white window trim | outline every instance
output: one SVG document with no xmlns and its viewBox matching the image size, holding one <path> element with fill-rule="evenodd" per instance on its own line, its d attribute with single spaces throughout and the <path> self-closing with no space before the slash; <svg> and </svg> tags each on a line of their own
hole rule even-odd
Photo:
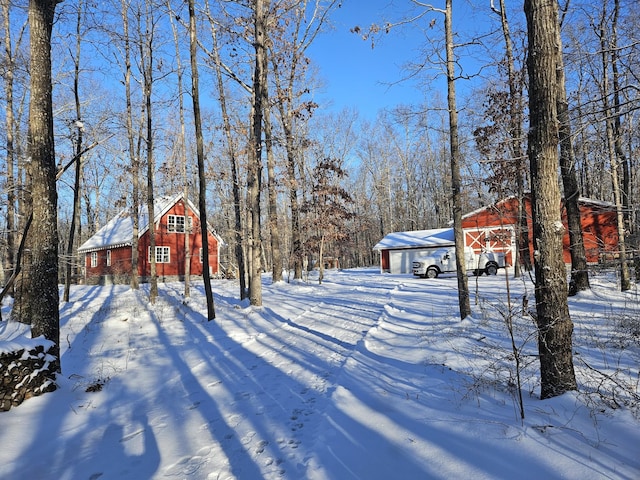
<svg viewBox="0 0 640 480">
<path fill-rule="evenodd" d="M 91 252 L 91 264 L 90 262 L 91 268 L 93 268 L 97 267 L 98 257 L 98 253 L 94 251 L 95 252 Z"/>
<path fill-rule="evenodd" d="M 193 227 L 193 219 L 191 216 L 177 215 L 168 215 L 167 222 L 167 231 L 173 233 L 185 233 L 185 230 L 191 232 Z M 178 219 L 182 219 L 179 223 Z"/>
<path fill-rule="evenodd" d="M 111 266 L 111 250 L 107 250 L 106 253 L 106 264 L 107 266 Z"/>
<path fill-rule="evenodd" d="M 155 257 L 156 263 L 171 263 L 170 247 L 166 246 L 156 246 L 155 249 L 156 254 Z M 149 264 L 151 261 L 151 247 L 148 247 L 148 258 Z"/>
</svg>

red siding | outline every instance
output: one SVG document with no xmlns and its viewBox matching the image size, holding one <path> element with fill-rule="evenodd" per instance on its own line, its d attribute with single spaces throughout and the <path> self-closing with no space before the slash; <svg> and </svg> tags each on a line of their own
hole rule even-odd
<svg viewBox="0 0 640 480">
<path fill-rule="evenodd" d="M 580 204 L 583 238 L 588 262 L 596 263 L 606 256 L 615 255 L 618 249 L 618 241 L 616 215 L 615 208 L 601 204 L 584 201 Z M 488 207 L 464 218 L 461 226 L 466 229 L 489 227 L 500 227 L 509 225 L 516 226 L 518 201 L 516 198 L 510 198 L 494 206 Z M 530 255 L 533 256 L 533 232 L 530 198 L 525 198 L 525 208 L 530 242 L 529 247 Z M 562 220 L 565 226 L 565 234 L 563 240 L 564 250 L 563 254 L 565 263 L 571 263 L 569 245 L 570 245 L 565 211 L 562 207 Z"/>
<path fill-rule="evenodd" d="M 119 247 L 119 248 L 99 250 L 94 253 L 97 255 L 97 262 L 96 267 L 91 267 L 91 261 L 92 253 L 86 253 L 85 258 L 86 276 L 89 277 L 107 275 L 115 275 L 128 274 L 131 270 L 131 247 Z M 111 255 L 111 265 L 107 265 L 108 251 Z"/>
<path fill-rule="evenodd" d="M 168 232 L 168 215 L 185 215 L 185 210 L 183 202 L 179 201 L 155 224 L 156 246 L 170 247 L 170 263 L 156 263 L 157 276 L 184 275 L 185 267 L 185 253 L 184 249 L 185 233 Z M 200 259 L 200 250 L 202 246 L 202 237 L 200 233 L 200 221 L 190 210 L 187 214 L 192 217 L 192 228 L 189 234 L 191 259 L 190 266 L 190 273 L 194 275 L 202 275 L 203 271 Z M 140 276 L 150 275 L 150 265 L 148 259 L 148 251 L 150 240 L 149 230 L 141 238 L 139 244 L 140 257 L 138 269 Z M 215 274 L 219 273 L 218 252 L 218 242 L 215 236 L 209 234 L 208 238 L 209 244 L 209 264 L 211 268 L 211 273 Z"/>
<path fill-rule="evenodd" d="M 200 250 L 202 246 L 202 237 L 200 231 L 200 223 L 193 211 L 189 210 L 188 215 L 192 217 L 192 228 L 189 234 L 168 231 L 168 215 L 185 216 L 185 206 L 183 200 L 179 200 L 155 225 L 156 247 L 170 247 L 170 263 L 156 263 L 157 276 L 180 276 L 185 274 L 185 235 L 189 236 L 191 258 L 190 267 L 190 273 L 194 275 L 202 275 L 203 271 L 200 256 Z M 85 254 L 86 277 L 97 277 L 107 275 L 129 274 L 131 270 L 131 246 L 97 251 L 97 267 L 91 267 L 91 251 Z M 139 245 L 138 276 L 150 276 L 150 264 L 148 260 L 148 250 L 150 241 L 148 229 L 140 238 Z M 214 235 L 208 234 L 209 262 L 211 274 L 219 274 L 218 241 Z M 106 265 L 107 251 L 111 251 L 111 266 Z"/>
</svg>

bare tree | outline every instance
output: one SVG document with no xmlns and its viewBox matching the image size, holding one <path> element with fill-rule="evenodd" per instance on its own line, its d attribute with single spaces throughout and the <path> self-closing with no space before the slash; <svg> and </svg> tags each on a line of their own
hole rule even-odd
<svg viewBox="0 0 640 480">
<path fill-rule="evenodd" d="M 557 36 L 557 42 L 560 52 L 558 56 L 557 79 L 558 94 L 557 99 L 557 110 L 559 123 L 560 149 L 560 155 L 559 159 L 564 190 L 564 199 L 570 243 L 571 267 L 571 294 L 590 289 L 585 249 L 582 232 L 581 212 L 579 206 L 579 199 L 580 193 L 575 168 L 576 164 L 572 136 L 566 88 L 565 71 L 562 46 L 562 40 L 559 26 L 556 30 Z"/>
<path fill-rule="evenodd" d="M 529 249 L 529 239 L 524 196 L 526 184 L 526 153 L 523 146 L 524 134 L 524 117 L 523 92 L 524 84 L 523 73 L 517 70 L 511 31 L 508 19 L 505 0 L 499 0 L 500 6 L 496 8 L 492 0 L 492 10 L 499 15 L 505 44 L 505 62 L 507 70 L 508 88 L 508 128 L 509 138 L 507 142 L 508 150 L 513 166 L 509 180 L 515 176 L 516 182 L 516 193 L 518 200 L 518 216 L 517 237 L 518 247 L 516 251 L 516 258 L 514 264 L 514 273 L 516 277 L 520 276 L 520 270 L 521 262 L 527 270 L 531 270 L 531 263 Z"/>
<path fill-rule="evenodd" d="M 33 220 L 28 242 L 31 250 L 31 262 L 26 291 L 28 298 L 31 329 L 33 338 L 42 335 L 55 344 L 49 353 L 54 357 L 53 370 L 60 372 L 59 337 L 58 244 L 56 170 L 53 123 L 51 67 L 51 36 L 57 0 L 29 0 L 29 13 L 31 66 L 28 151 L 30 159 L 32 204 Z"/>
<path fill-rule="evenodd" d="M 427 12 L 437 12 L 444 16 L 445 37 L 447 94 L 449 125 L 448 133 L 449 137 L 450 172 L 451 178 L 451 195 L 454 235 L 456 250 L 457 276 L 460 318 L 464 319 L 471 315 L 470 299 L 464 252 L 465 241 L 462 226 L 462 210 L 463 206 L 462 195 L 461 158 L 459 135 L 458 114 L 456 100 L 456 63 L 452 16 L 452 0 L 446 0 L 444 9 L 436 8 L 431 4 L 416 0 L 411 1 L 424 9 L 423 13 L 410 21 L 423 17 Z M 387 25 L 388 31 L 392 25 Z"/>
<path fill-rule="evenodd" d="M 310 115 L 317 105 L 311 100 L 303 98 L 309 89 L 305 86 L 298 88 L 307 71 L 306 52 L 324 25 L 330 12 L 339 2 L 335 0 L 326 1 L 314 0 L 288 0 L 282 4 L 282 11 L 288 13 L 276 33 L 276 27 L 271 27 L 272 41 L 268 44 L 275 94 L 275 101 L 281 126 L 286 159 L 286 170 L 291 229 L 291 254 L 295 279 L 301 278 L 303 257 L 300 212 L 298 165 L 301 160 L 303 147 L 306 142 L 296 130 L 297 125 Z"/>
<path fill-rule="evenodd" d="M 255 52 L 255 58 L 252 95 L 252 114 L 249 147 L 249 159 L 247 185 L 247 204 L 249 211 L 249 298 L 252 305 L 262 305 L 262 285 L 261 281 L 262 265 L 261 257 L 262 251 L 261 228 L 261 207 L 260 203 L 262 179 L 262 141 L 264 106 L 268 100 L 267 71 L 267 48 L 268 30 L 267 23 L 270 0 L 253 0 L 254 18 L 254 31 L 253 44 Z"/>
<path fill-rule="evenodd" d="M 452 21 L 452 0 L 446 0 L 445 21 L 448 106 L 449 110 L 450 155 L 452 187 L 453 221 L 456 252 L 458 291 L 460 318 L 464 319 L 471 315 L 468 284 L 464 249 L 465 245 L 464 233 L 462 229 L 461 175 L 460 170 L 460 151 L 458 133 L 458 118 L 456 101 L 455 78 L 455 64 L 454 43 Z"/>
<path fill-rule="evenodd" d="M 130 288 L 134 290 L 139 288 L 138 266 L 139 262 L 138 248 L 139 244 L 139 226 L 140 188 L 139 184 L 140 156 L 140 144 L 141 136 L 138 134 L 138 145 L 136 145 L 136 136 L 133 125 L 133 112 L 131 86 L 132 65 L 131 64 L 131 44 L 129 32 L 129 15 L 128 0 L 121 0 L 121 15 L 123 31 L 122 32 L 124 56 L 124 78 L 126 110 L 125 115 L 126 134 L 128 147 L 129 159 L 132 187 L 131 209 L 133 229 L 132 236 Z"/>
<path fill-rule="evenodd" d="M 171 1 L 167 0 L 167 7 L 170 15 L 170 21 L 174 38 L 176 66 L 178 97 L 179 132 L 178 139 L 174 147 L 176 149 L 175 153 L 182 165 L 183 183 L 183 200 L 186 217 L 187 213 L 189 193 L 189 173 L 186 149 L 186 129 L 184 99 L 183 76 L 183 70 L 182 59 L 180 49 L 180 40 L 174 14 L 171 5 Z M 191 257 L 190 232 L 188 222 L 185 224 L 184 247 L 184 298 L 190 298 L 190 277 Z"/>
<path fill-rule="evenodd" d="M 631 287 L 630 270 L 628 265 L 626 241 L 625 205 L 628 205 L 628 196 L 624 187 L 626 183 L 625 178 L 628 174 L 624 174 L 621 180 L 619 170 L 628 172 L 627 163 L 621 144 L 620 129 L 620 111 L 617 36 L 617 23 L 619 8 L 619 1 L 615 2 L 611 36 L 607 34 L 604 26 L 607 5 L 603 3 L 603 12 L 599 35 L 601 43 L 602 73 L 602 98 L 605 117 L 605 126 L 608 155 L 612 180 L 613 193 L 616 206 L 617 216 L 621 291 L 628 291 Z M 609 81 L 609 71 L 611 67 L 613 79 Z M 613 95 L 613 107 L 609 99 L 609 95 Z"/>
<path fill-rule="evenodd" d="M 572 356 L 572 338 L 573 326 L 569 313 L 567 298 L 567 285 L 563 254 L 562 240 L 564 231 L 560 213 L 561 196 L 557 176 L 559 166 L 558 149 L 558 75 L 560 47 L 557 43 L 558 9 L 556 0 L 525 0 L 524 8 L 527 19 L 529 46 L 528 68 L 529 74 L 529 102 L 530 124 L 528 154 L 530 159 L 535 259 L 535 273 L 536 321 L 538 329 L 538 343 L 541 372 L 541 398 L 556 396 L 577 388 Z"/>
<path fill-rule="evenodd" d="M 75 103 L 75 120 L 72 124 L 71 127 L 74 132 L 75 175 L 74 179 L 72 216 L 66 254 L 65 283 L 63 297 L 63 301 L 68 303 L 72 279 L 72 274 L 75 257 L 74 255 L 76 232 L 80 225 L 80 211 L 82 167 L 82 159 L 84 127 L 82 120 L 81 104 L 79 87 L 80 85 L 80 64 L 82 39 L 81 30 L 84 2 L 79 0 L 77 5 L 76 28 L 75 36 L 76 40 L 75 54 L 73 56 L 74 74 L 73 91 Z"/>
<path fill-rule="evenodd" d="M 268 219 L 268 223 L 272 260 L 272 282 L 280 282 L 283 278 L 283 258 L 281 248 L 280 233 L 278 215 L 278 198 L 276 172 L 276 160 L 274 150 L 274 142 L 271 113 L 271 107 L 268 98 L 265 98 L 264 111 L 264 122 L 265 146 L 267 161 L 267 175 Z"/>
<path fill-rule="evenodd" d="M 227 95 L 223 80 L 222 65 L 218 44 L 218 35 L 216 25 L 209 11 L 207 2 L 207 13 L 211 27 L 212 43 L 212 50 L 210 55 L 213 61 L 213 66 L 216 76 L 216 84 L 220 102 L 224 133 L 227 143 L 227 152 L 231 166 L 232 188 L 234 211 L 234 220 L 235 254 L 238 265 L 238 269 L 240 293 L 240 298 L 243 299 L 247 297 L 246 276 L 246 265 L 243 245 L 244 241 L 242 219 L 241 199 L 238 166 L 238 157 L 237 150 L 232 131 L 232 127 L 227 106 Z M 249 93 L 251 88 L 241 82 L 237 82 Z"/>
<path fill-rule="evenodd" d="M 143 37 L 139 44 L 142 80 L 142 87 L 145 106 L 145 122 L 146 126 L 145 141 L 145 153 L 147 165 L 147 178 L 146 201 L 148 216 L 148 227 L 150 246 L 150 256 L 149 260 L 150 268 L 150 283 L 149 300 L 153 305 L 158 295 L 158 286 L 156 256 L 155 213 L 155 203 L 154 180 L 155 171 L 153 118 L 152 105 L 152 97 L 154 82 L 155 67 L 154 63 L 156 24 L 152 5 L 145 1 L 144 13 L 140 12 L 137 19 L 139 23 L 139 31 L 144 32 Z M 145 26 L 142 26 L 143 17 Z"/>
<path fill-rule="evenodd" d="M 10 4 L 9 0 L 3 0 L 1 4 L 2 8 L 4 35 L 4 70 L 3 75 L 5 99 L 6 157 L 6 192 L 7 196 L 6 227 L 7 235 L 6 244 L 6 253 L 3 263 L 4 275 L 6 279 L 12 276 L 15 266 L 17 227 L 16 215 L 17 185 L 15 179 L 15 167 L 17 158 L 15 141 L 16 121 L 14 114 L 14 84 L 16 63 L 15 59 L 13 41 L 11 33 Z M 16 40 L 16 51 L 21 43 L 22 35 Z"/>
<path fill-rule="evenodd" d="M 197 33 L 195 4 L 194 0 L 189 0 L 189 25 L 191 77 L 192 79 L 192 97 L 196 143 L 196 151 L 198 167 L 199 187 L 199 204 L 200 224 L 202 239 L 203 278 L 207 305 L 207 319 L 210 321 L 215 319 L 215 309 L 213 295 L 211 287 L 209 261 L 208 227 L 206 201 L 206 184 L 204 166 L 204 142 L 202 130 L 202 123 L 200 110 L 199 81 L 197 58 Z"/>
</svg>

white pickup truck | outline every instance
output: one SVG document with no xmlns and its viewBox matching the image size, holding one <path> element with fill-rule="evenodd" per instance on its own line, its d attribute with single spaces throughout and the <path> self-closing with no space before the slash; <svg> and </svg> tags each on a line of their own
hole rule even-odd
<svg viewBox="0 0 640 480">
<path fill-rule="evenodd" d="M 456 264 L 455 247 L 440 248 L 425 256 L 419 257 L 412 262 L 412 270 L 414 275 L 424 278 L 436 278 L 440 273 L 456 272 Z M 505 257 L 503 252 L 483 252 L 479 254 L 475 253 L 473 249 L 469 247 L 465 247 L 465 252 L 466 270 L 471 272 L 475 275 L 481 275 L 485 273 L 488 275 L 496 275 L 499 268 L 505 268 Z"/>
</svg>

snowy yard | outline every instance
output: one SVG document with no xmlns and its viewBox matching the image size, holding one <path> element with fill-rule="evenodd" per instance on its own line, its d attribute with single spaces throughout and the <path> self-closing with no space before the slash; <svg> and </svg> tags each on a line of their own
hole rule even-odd
<svg viewBox="0 0 640 480">
<path fill-rule="evenodd" d="M 72 288 L 72 301 L 61 305 L 62 374 L 58 391 L 32 399 L 0 416 L 0 478 L 7 479 L 311 479 L 636 479 L 640 478 L 640 392 L 638 388 L 640 357 L 640 305 L 637 292 L 619 293 L 613 275 L 592 276 L 593 291 L 569 299 L 574 328 L 574 360 L 580 391 L 549 400 L 540 401 L 534 320 L 522 313 L 524 295 L 534 309 L 533 288 L 529 279 L 509 279 L 510 301 L 503 270 L 496 277 L 469 277 L 474 315 L 463 323 L 457 317 L 456 275 L 430 280 L 403 275 L 381 275 L 375 268 L 327 272 L 322 286 L 315 283 L 273 284 L 265 277 L 262 308 L 238 302 L 236 282 L 214 281 L 217 320 L 207 323 L 203 284 L 195 283 L 190 300 L 183 302 L 181 283 L 160 284 L 160 300 L 152 307 L 146 300 L 146 290 L 134 293 L 124 286 Z M 504 318 L 513 318 L 516 345 L 521 351 L 525 419 L 520 419 L 514 358 Z M 0 322 L 0 345 L 16 336 L 15 327 Z M 3 319 L 10 309 L 3 305 Z"/>
</svg>

